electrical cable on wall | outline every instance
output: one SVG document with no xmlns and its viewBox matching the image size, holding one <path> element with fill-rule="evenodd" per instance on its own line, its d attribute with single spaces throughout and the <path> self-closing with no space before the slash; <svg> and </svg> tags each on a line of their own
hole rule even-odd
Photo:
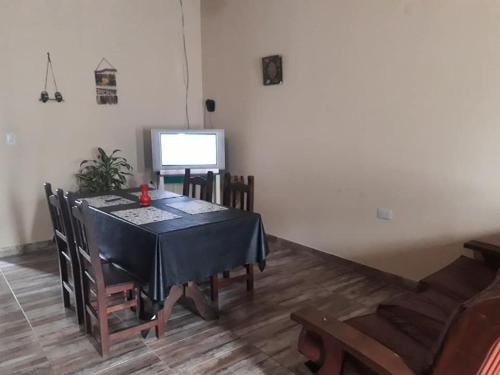
<svg viewBox="0 0 500 375">
<path fill-rule="evenodd" d="M 187 52 L 186 40 L 185 29 L 185 22 L 184 9 L 183 0 L 179 0 L 179 3 L 181 11 L 182 36 L 185 62 L 186 75 L 185 80 L 185 107 L 187 127 L 189 130 L 190 128 L 189 105 L 188 103 L 189 95 L 190 76 L 189 69 L 189 62 Z"/>
</svg>

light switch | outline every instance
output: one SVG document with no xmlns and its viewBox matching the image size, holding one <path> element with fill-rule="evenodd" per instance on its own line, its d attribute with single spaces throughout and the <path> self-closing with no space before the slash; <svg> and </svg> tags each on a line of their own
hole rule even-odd
<svg viewBox="0 0 500 375">
<path fill-rule="evenodd" d="M 376 215 L 378 219 L 389 221 L 393 219 L 393 213 L 392 209 L 386 208 L 377 208 L 377 213 Z"/>
<path fill-rule="evenodd" d="M 6 144 L 9 145 L 15 145 L 16 143 L 16 134 L 11 132 L 6 134 Z"/>
</svg>

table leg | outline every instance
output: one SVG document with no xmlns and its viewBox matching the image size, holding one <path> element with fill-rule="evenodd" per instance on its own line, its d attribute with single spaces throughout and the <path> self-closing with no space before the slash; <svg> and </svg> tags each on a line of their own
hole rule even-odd
<svg viewBox="0 0 500 375">
<path fill-rule="evenodd" d="M 187 285 L 184 285 L 184 297 L 191 300 L 194 305 L 194 312 L 199 315 L 206 320 L 214 320 L 218 318 L 218 309 L 212 307 L 204 296 L 199 289 L 196 283 L 192 282 L 188 282 Z"/>
<path fill-rule="evenodd" d="M 164 312 L 165 322 L 168 322 L 168 320 L 172 312 L 174 306 L 178 301 L 184 294 L 184 286 L 175 285 L 170 288 L 170 291 L 165 301 L 164 306 Z"/>
<path fill-rule="evenodd" d="M 218 318 L 218 309 L 214 309 L 205 298 L 199 289 L 196 283 L 192 282 L 188 282 L 187 284 L 181 285 L 175 285 L 170 288 L 170 291 L 165 301 L 163 313 L 166 325 L 172 313 L 173 308 L 176 303 L 183 300 L 187 302 L 192 302 L 183 305 L 199 316 L 206 320 L 214 320 Z"/>
<path fill-rule="evenodd" d="M 162 318 L 164 321 L 164 326 L 157 330 L 157 336 L 163 336 L 165 330 L 165 326 L 168 322 L 174 306 L 184 295 L 184 286 L 180 285 L 181 286 L 175 285 L 170 288 L 170 291 L 164 303 L 163 310 L 161 314 L 159 312 L 151 313 L 147 318 L 144 309 L 144 304 L 141 304 L 140 318 L 146 320 L 153 319 L 156 314 L 159 314 L 158 318 Z M 143 338 L 146 338 L 150 331 L 150 328 L 141 332 Z"/>
</svg>

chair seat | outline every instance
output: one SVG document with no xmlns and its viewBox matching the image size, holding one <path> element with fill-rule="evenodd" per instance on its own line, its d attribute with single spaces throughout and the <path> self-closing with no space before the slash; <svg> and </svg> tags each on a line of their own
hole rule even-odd
<svg viewBox="0 0 500 375">
<path fill-rule="evenodd" d="M 433 289 L 429 289 L 418 293 L 406 293 L 387 302 L 380 304 L 377 310 L 377 314 L 386 319 L 393 325 L 416 341 L 423 345 L 431 347 L 436 350 L 441 335 L 450 317 L 460 305 L 461 301 L 441 293 Z"/>
<path fill-rule="evenodd" d="M 448 295 L 463 301 L 467 300 L 488 286 L 494 279 L 496 274 L 496 270 L 487 266 L 486 264 L 480 261 L 462 256 L 451 264 L 438 271 L 422 280 L 423 285 L 428 286 Z"/>
<path fill-rule="evenodd" d="M 121 285 L 125 288 L 129 289 L 134 287 L 135 283 L 134 279 L 126 272 L 110 263 L 102 263 L 102 268 L 103 272 L 104 280 L 106 287 L 111 287 L 111 286 L 115 287 Z"/>
<path fill-rule="evenodd" d="M 399 329 L 388 320 L 378 314 L 371 314 L 350 319 L 346 323 L 350 325 L 376 340 L 393 351 L 399 354 L 405 363 L 417 374 L 425 374 L 432 365 L 433 357 L 433 350 L 432 346 L 425 345 Z M 361 370 L 362 366 L 356 366 Z"/>
</svg>

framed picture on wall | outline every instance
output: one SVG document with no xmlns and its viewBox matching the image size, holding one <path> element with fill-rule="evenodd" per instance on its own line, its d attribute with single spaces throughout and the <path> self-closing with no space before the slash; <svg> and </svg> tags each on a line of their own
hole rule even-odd
<svg viewBox="0 0 500 375">
<path fill-rule="evenodd" d="M 94 72 L 95 76 L 96 90 L 96 98 L 97 104 L 101 105 L 112 104 L 118 104 L 117 87 L 117 82 L 116 78 L 117 70 L 111 65 L 107 59 L 103 58 L 98 65 Z M 100 68 L 103 63 L 107 63 L 108 67 Z"/>
</svg>

